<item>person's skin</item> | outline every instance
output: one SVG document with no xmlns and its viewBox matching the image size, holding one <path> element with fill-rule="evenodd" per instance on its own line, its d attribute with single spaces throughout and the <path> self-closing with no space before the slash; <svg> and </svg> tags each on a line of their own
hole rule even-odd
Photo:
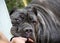
<svg viewBox="0 0 60 43">
<path fill-rule="evenodd" d="M 0 32 L 0 43 L 26 43 L 24 42 L 28 39 L 21 37 L 17 37 L 13 38 L 11 42 L 4 36 L 6 35 L 2 35 L 4 34 Z"/>
<path fill-rule="evenodd" d="M 12 39 L 11 43 L 25 43 L 27 40 L 27 38 L 20 37 L 16 37 Z M 33 43 L 34 41 L 29 38 L 29 41 Z"/>
<path fill-rule="evenodd" d="M 6 37 L 5 38 L 5 34 L 4 36 L 0 31 L 0 43 L 10 43 Z"/>
<path fill-rule="evenodd" d="M 27 38 L 20 37 L 16 37 L 11 40 L 13 41 L 9 41 L 5 36 L 6 35 L 3 35 L 0 31 L 0 43 L 25 43 L 27 40 Z M 33 42 L 33 40 L 29 39 L 29 41 Z"/>
<path fill-rule="evenodd" d="M 16 37 L 12 39 L 11 43 L 25 43 L 27 39 L 22 37 Z"/>
</svg>

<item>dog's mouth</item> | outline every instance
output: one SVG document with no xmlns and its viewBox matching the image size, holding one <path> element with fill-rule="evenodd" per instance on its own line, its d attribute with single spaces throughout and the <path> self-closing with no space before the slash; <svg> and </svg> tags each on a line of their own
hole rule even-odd
<svg viewBox="0 0 60 43">
<path fill-rule="evenodd" d="M 31 34 L 33 33 L 32 30 L 25 31 L 21 30 L 23 31 L 16 32 L 16 36 L 14 36 L 11 40 L 15 37 L 21 37 L 19 36 L 26 38 L 27 38 L 27 39 L 26 43 L 29 42 L 30 43 L 34 43 L 35 41 L 34 36 Z M 13 28 L 16 29 L 18 28 L 14 26 Z M 13 35 L 15 35 L 14 33 Z M 19 35 L 17 35 L 18 33 Z M 20 33 L 21 34 L 19 34 L 19 33 Z"/>
<path fill-rule="evenodd" d="M 34 39 L 31 37 L 30 37 L 32 32 L 31 31 L 27 31 L 29 32 L 26 32 L 26 36 L 27 40 L 26 43 L 34 43 Z"/>
<path fill-rule="evenodd" d="M 34 40 L 30 38 L 27 38 L 27 41 L 24 43 L 34 43 Z"/>
</svg>

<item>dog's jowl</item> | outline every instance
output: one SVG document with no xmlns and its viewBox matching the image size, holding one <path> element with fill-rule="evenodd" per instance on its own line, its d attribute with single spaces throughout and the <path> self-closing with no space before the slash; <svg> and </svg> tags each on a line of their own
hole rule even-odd
<svg viewBox="0 0 60 43">
<path fill-rule="evenodd" d="M 11 30 L 11 34 L 15 37 L 19 37 L 19 36 L 32 39 L 34 42 L 35 43 L 60 43 L 60 0 L 32 0 L 30 4 L 26 7 L 22 9 L 20 9 L 12 10 L 14 11 L 10 13 L 11 21 L 13 26 L 12 26 Z"/>
</svg>

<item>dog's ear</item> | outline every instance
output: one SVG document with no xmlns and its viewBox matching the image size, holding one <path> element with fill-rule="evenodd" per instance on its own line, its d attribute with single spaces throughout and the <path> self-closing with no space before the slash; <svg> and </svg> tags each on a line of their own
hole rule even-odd
<svg viewBox="0 0 60 43">
<path fill-rule="evenodd" d="M 33 11 L 36 15 L 37 17 L 37 10 L 34 6 L 32 9 Z"/>
<path fill-rule="evenodd" d="M 9 15 L 10 15 L 17 10 L 17 8 L 13 8 L 10 12 Z"/>
</svg>

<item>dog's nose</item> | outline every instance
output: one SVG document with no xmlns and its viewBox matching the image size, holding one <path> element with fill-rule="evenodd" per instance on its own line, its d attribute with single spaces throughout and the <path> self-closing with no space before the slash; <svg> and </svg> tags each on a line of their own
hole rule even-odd
<svg viewBox="0 0 60 43">
<path fill-rule="evenodd" d="M 32 29 L 26 29 L 25 32 L 29 32 L 28 33 L 32 32 Z"/>
</svg>

